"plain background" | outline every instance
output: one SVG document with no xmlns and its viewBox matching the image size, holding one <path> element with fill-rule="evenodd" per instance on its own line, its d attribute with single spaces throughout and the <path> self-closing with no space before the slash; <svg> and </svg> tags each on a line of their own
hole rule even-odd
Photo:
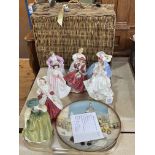
<svg viewBox="0 0 155 155">
<path fill-rule="evenodd" d="M 136 98 L 135 102 L 136 108 L 136 155 L 154 155 L 155 153 L 154 143 L 155 137 L 155 0 L 136 0 L 136 65 L 136 72 L 135 76 L 136 90 Z M 1 22 L 0 27 L 0 88 L 0 147 L 0 154 L 8 155 L 12 154 L 16 155 L 19 154 L 19 127 L 18 129 L 19 121 L 19 60 L 19 4 L 18 0 L 14 1 L 6 1 L 1 2 L 0 17 Z"/>
</svg>

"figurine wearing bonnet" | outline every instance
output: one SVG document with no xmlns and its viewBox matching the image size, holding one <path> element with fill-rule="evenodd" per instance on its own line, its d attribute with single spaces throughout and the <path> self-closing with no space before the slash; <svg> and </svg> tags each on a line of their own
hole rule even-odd
<svg viewBox="0 0 155 155">
<path fill-rule="evenodd" d="M 98 52 L 97 56 L 98 55 L 100 54 L 98 53 L 103 53 L 105 57 L 104 61 L 102 61 L 103 65 L 103 69 L 105 73 L 105 75 L 109 78 L 111 78 L 112 74 L 112 73 L 109 63 L 111 60 L 112 56 L 110 55 L 105 54 L 103 51 L 99 51 L 101 52 Z M 99 63 L 97 62 L 93 63 L 88 69 L 86 73 L 87 77 L 87 78 L 91 78 L 93 74 L 93 70 L 95 66 L 96 63 Z"/>
<path fill-rule="evenodd" d="M 107 104 L 111 104 L 113 100 L 113 92 L 111 88 L 110 78 L 107 77 L 104 70 L 103 71 L 104 64 L 103 62 L 108 59 L 109 59 L 110 61 L 112 56 L 104 55 L 106 54 L 102 51 L 101 51 L 96 54 L 98 58 L 98 62 L 95 65 L 93 69 L 93 74 L 91 78 L 85 81 L 84 82 L 85 87 L 90 97 L 91 97 L 96 100 L 101 100 Z"/>
<path fill-rule="evenodd" d="M 50 56 L 47 60 L 46 63 L 48 67 L 48 68 L 52 68 L 52 66 L 56 63 L 54 62 L 58 62 L 60 70 L 64 76 L 65 72 L 64 65 L 64 59 L 58 55 L 57 55 L 52 51 L 51 53 L 50 51 Z"/>
<path fill-rule="evenodd" d="M 48 58 L 47 65 L 49 66 L 48 68 L 47 75 L 47 79 L 50 89 L 50 91 L 53 91 L 57 97 L 58 96 L 60 99 L 66 97 L 69 93 L 71 89 L 66 83 L 65 79 L 64 81 L 63 73 L 62 73 L 64 68 L 63 65 L 63 58 L 55 55 L 54 53 L 50 58 L 49 60 Z"/>
<path fill-rule="evenodd" d="M 22 134 L 23 134 L 25 140 L 29 142 L 37 143 L 50 142 L 51 139 L 53 135 L 53 130 L 50 119 L 49 114 L 48 114 L 46 105 L 41 105 L 38 100 L 37 98 L 33 98 L 29 100 L 28 100 L 26 104 L 26 110 L 24 114 L 25 126 Z"/>
<path fill-rule="evenodd" d="M 39 102 L 43 105 L 45 104 L 47 106 L 47 110 L 50 116 L 51 120 L 55 120 L 57 117 L 57 116 L 62 109 L 63 109 L 63 105 L 60 99 L 55 95 L 53 91 L 50 91 L 49 86 L 47 82 L 47 77 L 45 76 L 41 78 L 39 78 L 38 77 L 37 82 L 39 89 L 37 91 Z"/>
</svg>

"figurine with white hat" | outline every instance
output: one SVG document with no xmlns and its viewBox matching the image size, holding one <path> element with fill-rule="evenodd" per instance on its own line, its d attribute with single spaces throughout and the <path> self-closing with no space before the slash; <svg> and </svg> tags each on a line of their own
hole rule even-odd
<svg viewBox="0 0 155 155">
<path fill-rule="evenodd" d="M 104 70 L 103 71 L 104 63 L 103 63 L 105 60 L 110 61 L 112 57 L 112 56 L 107 55 L 102 51 L 101 51 L 96 54 L 98 57 L 98 61 L 95 65 L 93 69 L 93 74 L 91 78 L 87 80 L 84 81 L 84 84 L 87 91 L 90 97 L 91 97 L 96 100 L 100 100 L 106 103 L 107 104 L 111 104 L 113 100 L 113 92 L 111 88 L 111 85 L 110 78 L 108 78 Z"/>
<path fill-rule="evenodd" d="M 109 64 L 109 63 L 111 60 L 112 56 L 110 55 L 105 54 L 105 52 L 101 51 L 96 54 L 98 58 L 99 57 L 101 56 L 99 55 L 104 55 L 104 58 L 102 62 L 103 64 L 103 69 L 105 73 L 108 78 L 111 78 L 112 74 L 111 68 Z M 92 77 L 93 72 L 93 68 L 94 68 L 96 63 L 99 63 L 97 62 L 94 63 L 88 68 L 87 73 L 86 71 L 87 77 L 88 79 Z"/>
</svg>

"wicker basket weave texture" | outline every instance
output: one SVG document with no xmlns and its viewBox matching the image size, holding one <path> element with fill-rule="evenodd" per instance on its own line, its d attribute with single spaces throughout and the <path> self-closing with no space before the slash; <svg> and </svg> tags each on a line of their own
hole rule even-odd
<svg viewBox="0 0 155 155">
<path fill-rule="evenodd" d="M 87 59 L 87 64 L 89 65 L 95 61 L 96 61 L 96 52 L 103 50 L 107 53 L 112 54 L 114 46 L 115 28 L 115 23 L 116 17 L 112 7 L 108 10 L 108 8 L 104 13 L 105 7 L 110 8 L 110 5 L 105 5 L 100 8 L 100 10 L 92 11 L 92 6 L 86 10 L 84 8 L 79 14 L 77 9 L 70 4 L 70 8 L 74 8 L 72 12 L 72 9 L 68 14 L 64 14 L 63 23 L 62 28 L 57 22 L 58 12 L 61 8 L 62 4 L 58 3 L 55 8 L 51 9 L 42 5 L 38 6 L 38 10 L 32 15 L 33 31 L 35 40 L 35 44 L 38 58 L 40 66 L 42 67 L 46 66 L 46 61 L 49 56 L 49 52 L 53 51 L 57 54 L 63 57 L 65 61 L 65 67 L 69 67 L 72 60 L 72 54 L 77 52 L 79 47 L 84 47 L 84 53 Z M 46 9 L 44 12 L 44 7 Z M 77 14 L 74 12 L 76 10 Z"/>
</svg>

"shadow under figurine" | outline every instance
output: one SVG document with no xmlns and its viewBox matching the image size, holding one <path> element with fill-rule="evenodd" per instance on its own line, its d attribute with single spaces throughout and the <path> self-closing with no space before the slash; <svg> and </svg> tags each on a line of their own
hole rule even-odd
<svg viewBox="0 0 155 155">
<path fill-rule="evenodd" d="M 47 111 L 47 107 L 44 105 L 40 105 L 38 99 L 36 98 L 34 98 L 27 101 L 27 107 L 24 116 L 25 122 L 25 126 L 22 134 L 24 135 L 24 139 L 29 142 L 38 143 L 42 143 L 47 141 L 51 141 L 51 139 L 53 135 L 53 128 L 51 124 L 51 121 L 49 115 Z"/>
<path fill-rule="evenodd" d="M 85 81 L 84 82 L 85 87 L 90 97 L 91 97 L 96 100 L 100 100 L 107 104 L 112 104 L 113 100 L 113 92 L 111 88 L 111 83 L 110 79 L 106 74 L 104 70 L 104 62 L 105 60 L 110 59 L 110 61 L 112 56 L 110 56 L 106 55 L 103 51 L 101 51 L 97 53 L 98 61 L 95 65 L 93 69 L 93 74 L 91 78 Z"/>
<path fill-rule="evenodd" d="M 83 48 L 80 48 L 78 52 L 78 53 L 73 54 L 72 58 L 73 60 L 69 69 L 69 71 L 65 77 L 64 75 L 64 79 L 68 82 L 66 83 L 72 88 L 71 91 L 76 93 L 80 93 L 84 92 L 85 88 L 83 82 L 85 79 L 86 81 L 86 57 L 82 54 L 83 52 Z"/>
<path fill-rule="evenodd" d="M 41 78 L 39 78 L 38 77 L 37 82 L 39 89 L 37 91 L 38 97 L 40 104 L 44 105 L 44 103 L 47 107 L 47 110 L 49 114 L 52 121 L 55 121 L 57 117 L 57 116 L 62 109 L 63 109 L 63 105 L 60 99 L 55 95 L 53 91 L 50 91 L 49 86 L 47 82 L 47 77 L 45 76 Z"/>
</svg>

